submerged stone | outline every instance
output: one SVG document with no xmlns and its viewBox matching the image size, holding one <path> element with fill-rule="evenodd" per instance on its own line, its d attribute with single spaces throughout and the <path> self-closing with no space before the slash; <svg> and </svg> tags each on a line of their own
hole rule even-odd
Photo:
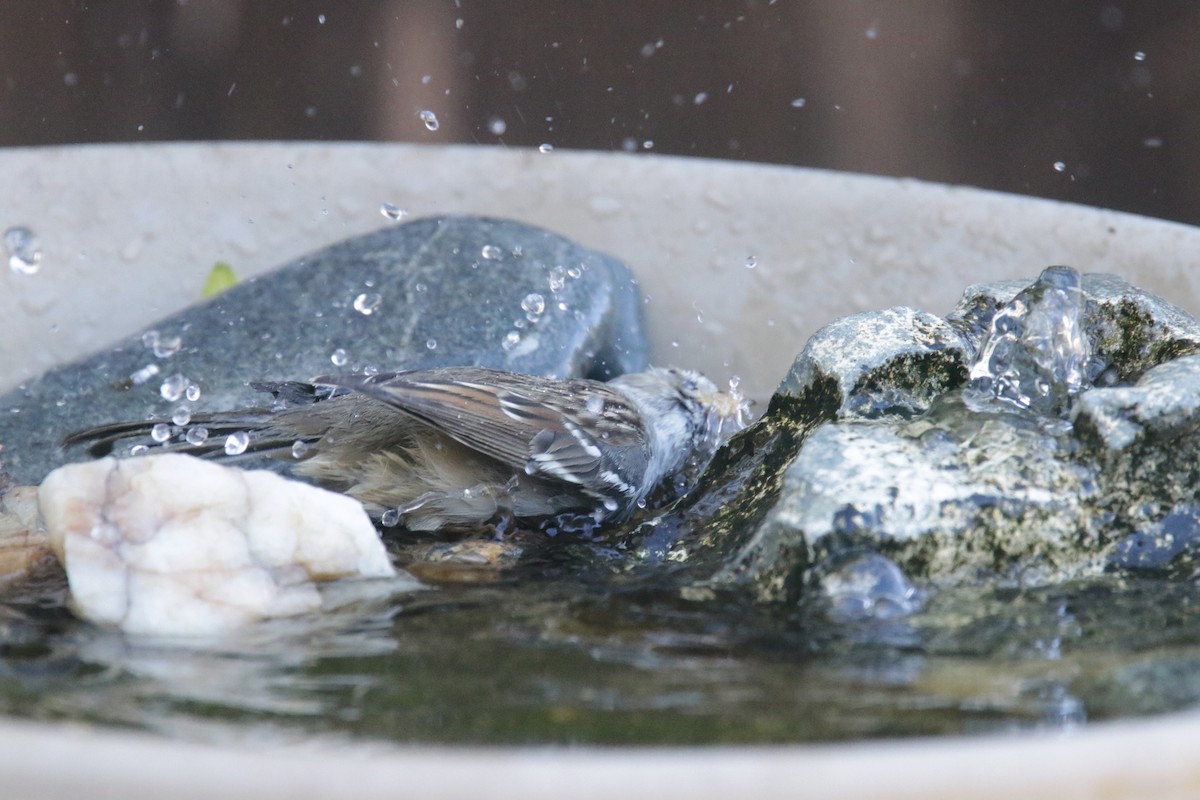
<svg viewBox="0 0 1200 800">
<path fill-rule="evenodd" d="M 707 574 L 687 591 L 748 591 L 760 601 L 794 601 L 828 578 L 819 566 L 853 553 L 876 553 L 894 563 L 905 579 L 943 586 L 975 582 L 983 575 L 1027 586 L 1136 565 L 1131 553 L 1154 539 L 1154 563 L 1179 557 L 1180 524 L 1169 512 L 1196 503 L 1200 482 L 1200 354 L 1200 324 L 1179 309 L 1112 276 L 1079 275 L 1069 268 L 1050 268 L 1033 284 L 1009 283 L 971 287 L 956 310 L 944 320 L 904 308 L 854 315 L 828 325 L 810 340 L 761 421 L 732 441 L 715 462 L 732 473 L 713 472 L 644 539 L 694 566 L 689 575 Z M 1142 535 L 1137 547 L 1126 537 L 1132 530 Z"/>
<path fill-rule="evenodd" d="M 198 411 L 269 405 L 269 399 L 248 388 L 248 381 L 301 380 L 323 374 L 398 370 L 454 365 L 475 365 L 548 376 L 609 378 L 645 368 L 649 349 L 642 327 L 640 293 L 627 267 L 612 257 L 582 247 L 556 234 L 517 222 L 473 217 L 435 217 L 393 226 L 327 247 L 171 316 L 106 350 L 30 380 L 0 399 L 0 435 L 6 465 L 18 483 L 35 483 L 65 459 L 57 444 L 65 434 L 112 420 L 170 416 L 181 408 Z M 533 293 L 545 299 L 534 320 L 524 305 Z"/>
</svg>

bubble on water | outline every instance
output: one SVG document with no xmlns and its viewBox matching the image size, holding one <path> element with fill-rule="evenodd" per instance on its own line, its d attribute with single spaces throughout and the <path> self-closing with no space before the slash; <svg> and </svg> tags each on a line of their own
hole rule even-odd
<svg viewBox="0 0 1200 800">
<path fill-rule="evenodd" d="M 166 423 L 156 423 L 151 430 L 150 435 L 153 440 L 158 443 L 166 442 L 171 437 L 171 427 Z"/>
<path fill-rule="evenodd" d="M 425 345 L 428 350 L 432 350 L 436 349 L 438 344 L 436 339 L 430 338 L 426 341 Z"/>
<path fill-rule="evenodd" d="M 418 293 L 425 293 L 428 289 L 427 285 L 423 283 L 419 282 L 414 285 L 414 290 Z"/>
<path fill-rule="evenodd" d="M 300 459 L 305 456 L 309 449 L 308 443 L 299 439 L 294 441 L 291 450 L 291 454 L 294 459 Z"/>
<path fill-rule="evenodd" d="M 511 351 L 519 345 L 521 341 L 521 337 L 519 333 L 515 331 L 510 331 L 505 336 L 501 343 L 502 349 L 507 352 Z"/>
<path fill-rule="evenodd" d="M 748 256 L 744 264 L 746 269 L 755 269 L 758 265 L 757 257 L 752 256 Z"/>
<path fill-rule="evenodd" d="M 380 214 L 391 221 L 397 221 L 407 216 L 409 212 L 398 207 L 394 204 L 389 202 L 385 202 L 380 204 Z"/>
<path fill-rule="evenodd" d="M 569 277 L 573 279 L 578 279 L 582 276 L 583 270 L 583 266 L 577 266 L 566 269 L 566 272 Z"/>
<path fill-rule="evenodd" d="M 605 498 L 602 503 L 605 509 L 610 512 L 615 512 L 619 507 L 619 502 L 612 498 Z"/>
<path fill-rule="evenodd" d="M 188 401 L 195 402 L 201 397 L 201 389 L 196 383 L 190 383 L 185 392 L 185 396 Z"/>
<path fill-rule="evenodd" d="M 500 136 L 506 133 L 507 128 L 507 124 L 505 120 L 497 115 L 488 120 L 488 128 L 491 133 L 496 136 Z"/>
<path fill-rule="evenodd" d="M 149 364 L 133 372 L 130 376 L 131 383 L 136 386 L 144 383 L 159 373 L 161 369 L 155 364 Z"/>
<path fill-rule="evenodd" d="M 207 439 L 209 434 L 208 429 L 202 426 L 195 426 L 188 429 L 185 435 L 185 439 L 187 443 L 196 446 L 203 444 Z"/>
<path fill-rule="evenodd" d="M 172 423 L 180 427 L 186 426 L 191 420 L 191 410 L 186 406 L 180 405 L 172 412 Z"/>
<path fill-rule="evenodd" d="M 1061 161 L 1055 161 L 1053 164 L 1053 169 L 1057 172 L 1063 172 L 1066 170 L 1066 166 L 1065 162 Z"/>
<path fill-rule="evenodd" d="M 546 154 L 553 152 L 554 148 L 552 144 L 548 143 L 542 143 L 537 147 L 539 153 Z"/>
<path fill-rule="evenodd" d="M 188 387 L 188 379 L 183 375 L 179 373 L 175 373 L 163 381 L 160 386 L 160 393 L 163 398 L 169 401 L 177 401 L 184 396 L 185 391 Z"/>
<path fill-rule="evenodd" d="M 238 431 L 227 436 L 224 445 L 224 450 L 225 454 L 230 456 L 239 455 L 245 452 L 250 442 L 250 437 L 248 433 L 244 431 Z"/>
<path fill-rule="evenodd" d="M 481 249 L 481 256 L 487 260 L 498 260 L 502 258 L 504 254 L 504 252 L 501 248 L 491 244 L 486 244 Z"/>
<path fill-rule="evenodd" d="M 382 302 L 382 296 L 378 293 L 372 292 L 370 293 L 361 293 L 353 300 L 353 308 L 357 311 L 365 316 L 369 316 L 378 311 Z"/>
<path fill-rule="evenodd" d="M 421 109 L 418 114 L 419 117 L 428 131 L 437 131 L 440 126 L 439 120 L 434 112 L 428 109 Z"/>
<path fill-rule="evenodd" d="M 398 509 L 394 508 L 389 508 L 382 513 L 380 520 L 381 525 L 385 527 L 394 527 L 399 523 L 400 517 L 400 513 Z"/>
<path fill-rule="evenodd" d="M 523 298 L 520 305 L 522 309 L 526 314 L 526 318 L 531 322 L 537 322 L 545 311 L 545 299 L 540 293 L 530 293 Z"/>
<path fill-rule="evenodd" d="M 23 226 L 15 226 L 7 229 L 3 235 L 4 242 L 8 255 L 8 261 L 10 269 L 13 273 L 21 275 L 33 275 L 40 269 L 42 258 L 42 253 L 40 241 L 36 234 L 28 228 Z"/>
<path fill-rule="evenodd" d="M 348 359 L 347 352 L 342 348 L 336 348 L 330 356 L 330 360 L 334 366 L 342 367 L 346 365 Z"/>
<path fill-rule="evenodd" d="M 806 98 L 802 97 L 797 97 L 790 102 L 791 107 L 796 108 L 802 108 L 806 106 Z"/>
</svg>

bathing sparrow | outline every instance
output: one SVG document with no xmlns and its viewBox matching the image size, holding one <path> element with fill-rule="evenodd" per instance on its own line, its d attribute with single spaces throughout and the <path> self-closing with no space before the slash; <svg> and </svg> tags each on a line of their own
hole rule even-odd
<svg viewBox="0 0 1200 800">
<path fill-rule="evenodd" d="M 153 420 L 102 426 L 70 435 L 65 444 L 88 443 L 92 455 L 105 455 L 117 441 L 157 430 L 161 445 L 133 449 L 146 452 L 179 451 L 211 456 L 265 454 L 296 461 L 294 472 L 360 500 L 384 524 L 419 530 L 516 520 L 534 520 L 572 512 L 589 516 L 597 523 L 625 519 L 664 483 L 694 480 L 722 441 L 746 424 L 748 405 L 735 390 L 722 391 L 700 373 L 673 368 L 655 368 L 602 382 L 584 379 L 556 380 L 475 367 L 456 367 L 354 377 L 319 378 L 310 383 L 287 382 L 251 384 L 275 396 L 274 408 L 193 415 L 186 427 Z"/>
</svg>

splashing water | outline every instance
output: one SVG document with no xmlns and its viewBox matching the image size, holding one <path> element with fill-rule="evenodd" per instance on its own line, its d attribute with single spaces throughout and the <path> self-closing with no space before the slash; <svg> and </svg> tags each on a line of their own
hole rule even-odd
<svg viewBox="0 0 1200 800">
<path fill-rule="evenodd" d="M 1079 273 L 1071 267 L 1047 268 L 1037 280 L 996 313 L 969 373 L 973 388 L 992 394 L 997 399 L 1042 415 L 1060 415 L 1067 411 L 1071 400 L 1098 371 L 1098 364 L 1093 358 L 1091 344 L 1084 330 L 1086 303 L 1081 289 Z"/>
</svg>

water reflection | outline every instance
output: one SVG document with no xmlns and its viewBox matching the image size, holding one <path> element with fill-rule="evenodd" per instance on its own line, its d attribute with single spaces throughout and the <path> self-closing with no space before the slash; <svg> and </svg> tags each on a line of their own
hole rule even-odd
<svg viewBox="0 0 1200 800">
<path fill-rule="evenodd" d="M 819 601 L 785 611 L 749 606 L 723 599 L 695 602 L 655 586 L 535 577 L 503 584 L 447 586 L 397 603 L 372 601 L 306 621 L 275 621 L 234 639 L 188 645 L 134 639 L 87 626 L 42 603 L 15 603 L 0 611 L 0 711 L 11 716 L 94 722 L 204 740 L 293 739 L 321 736 L 451 743 L 643 743 L 792 742 L 1078 726 L 1089 719 L 1179 709 L 1200 701 L 1200 620 L 1191 583 L 1109 577 L 1038 590 L 964 588 L 931 593 L 923 609 L 907 615 L 833 620 Z"/>
</svg>

